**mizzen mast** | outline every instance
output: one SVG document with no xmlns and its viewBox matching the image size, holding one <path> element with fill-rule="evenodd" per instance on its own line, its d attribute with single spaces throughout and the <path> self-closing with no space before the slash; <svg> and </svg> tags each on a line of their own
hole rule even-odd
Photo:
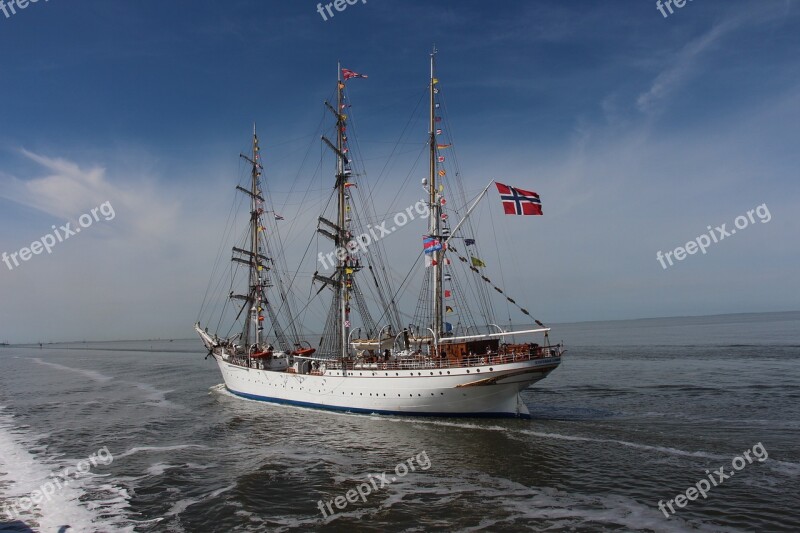
<svg viewBox="0 0 800 533">
<path fill-rule="evenodd" d="M 441 207 L 438 199 L 437 168 L 436 119 L 435 96 L 437 90 L 435 86 L 438 81 L 435 77 L 435 56 L 437 51 L 435 45 L 430 56 L 430 78 L 429 95 L 430 99 L 429 134 L 430 153 L 429 168 L 429 201 L 430 207 L 429 232 L 431 237 L 441 242 Z M 443 307 L 442 272 L 444 248 L 432 252 L 431 264 L 433 281 L 433 322 L 432 327 L 436 342 L 441 339 L 443 328 Z"/>
</svg>

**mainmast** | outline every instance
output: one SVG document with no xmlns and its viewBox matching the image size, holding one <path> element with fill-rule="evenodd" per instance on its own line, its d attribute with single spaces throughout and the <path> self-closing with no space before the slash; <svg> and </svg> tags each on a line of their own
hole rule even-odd
<svg viewBox="0 0 800 533">
<path fill-rule="evenodd" d="M 430 56 L 430 85 L 429 89 L 430 103 L 430 126 L 429 135 L 430 152 L 429 175 L 429 199 L 430 209 L 429 230 L 431 237 L 441 241 L 441 207 L 438 199 L 437 170 L 437 157 L 435 101 L 436 87 L 435 68 L 435 56 L 437 51 L 435 45 Z M 432 253 L 433 299 L 433 329 L 436 343 L 440 340 L 443 331 L 442 268 L 442 260 L 444 252 L 443 248 Z"/>
<path fill-rule="evenodd" d="M 253 335 L 253 344 L 259 345 L 260 333 L 263 328 L 261 323 L 264 319 L 261 313 L 263 309 L 262 304 L 262 294 L 263 296 L 261 273 L 264 267 L 261 263 L 259 245 L 260 209 L 259 204 L 260 192 L 258 186 L 260 174 L 259 149 L 256 127 L 254 122 L 253 131 L 252 158 L 250 161 L 252 165 L 251 178 L 251 238 L 250 249 L 252 260 L 250 270 L 250 292 L 252 299 L 251 311 Z"/>
<path fill-rule="evenodd" d="M 340 241 L 339 246 L 349 251 L 347 244 L 348 233 L 347 228 L 346 183 L 347 177 L 345 173 L 345 157 L 343 152 L 346 126 L 343 111 L 343 94 L 345 86 L 342 77 L 341 64 L 337 64 L 337 142 L 336 146 L 337 152 L 337 186 L 338 198 L 337 223 L 340 230 Z M 347 357 L 349 351 L 348 343 L 350 327 L 349 308 L 350 293 L 349 289 L 351 285 L 349 277 L 352 270 L 348 268 L 348 254 L 337 254 L 340 286 L 340 297 L 339 308 L 341 324 L 341 355 L 343 359 Z"/>
</svg>

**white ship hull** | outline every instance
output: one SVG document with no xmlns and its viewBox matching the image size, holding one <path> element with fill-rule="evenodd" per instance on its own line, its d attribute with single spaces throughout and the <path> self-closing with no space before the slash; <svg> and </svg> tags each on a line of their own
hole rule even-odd
<svg viewBox="0 0 800 533">
<path fill-rule="evenodd" d="M 226 387 L 232 394 L 251 399 L 283 404 L 359 413 L 441 416 L 529 417 L 529 412 L 519 396 L 520 392 L 545 377 L 560 364 L 560 357 L 549 357 L 508 363 L 467 367 L 380 370 L 376 368 L 349 370 L 344 377 L 341 370 L 327 370 L 321 375 L 257 369 L 231 364 L 218 355 L 214 355 L 222 373 Z"/>
</svg>

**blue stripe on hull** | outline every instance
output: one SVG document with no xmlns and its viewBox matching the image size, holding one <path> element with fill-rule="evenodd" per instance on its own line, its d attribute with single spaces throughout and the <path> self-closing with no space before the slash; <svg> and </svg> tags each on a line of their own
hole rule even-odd
<svg viewBox="0 0 800 533">
<path fill-rule="evenodd" d="M 289 400 L 278 398 L 255 395 L 236 391 L 228 388 L 226 384 L 226 389 L 233 394 L 237 396 L 253 400 L 271 403 L 317 409 L 360 414 L 370 414 L 412 416 L 441 417 L 500 418 L 519 418 L 530 419 L 531 415 L 523 414 L 501 413 L 484 413 L 417 412 L 397 411 L 343 407 L 299 401 Z"/>
</svg>

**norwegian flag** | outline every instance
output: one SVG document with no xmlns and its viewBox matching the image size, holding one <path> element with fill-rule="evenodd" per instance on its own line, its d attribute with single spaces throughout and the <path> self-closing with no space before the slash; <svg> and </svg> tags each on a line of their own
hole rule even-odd
<svg viewBox="0 0 800 533">
<path fill-rule="evenodd" d="M 343 68 L 342 70 L 342 74 L 345 81 L 350 79 L 353 78 L 368 78 L 368 76 L 367 75 L 363 75 L 348 69 Z"/>
<path fill-rule="evenodd" d="M 537 193 L 516 188 L 496 182 L 497 188 L 502 200 L 505 214 L 510 215 L 541 215 L 543 214 L 539 195 Z"/>
</svg>

